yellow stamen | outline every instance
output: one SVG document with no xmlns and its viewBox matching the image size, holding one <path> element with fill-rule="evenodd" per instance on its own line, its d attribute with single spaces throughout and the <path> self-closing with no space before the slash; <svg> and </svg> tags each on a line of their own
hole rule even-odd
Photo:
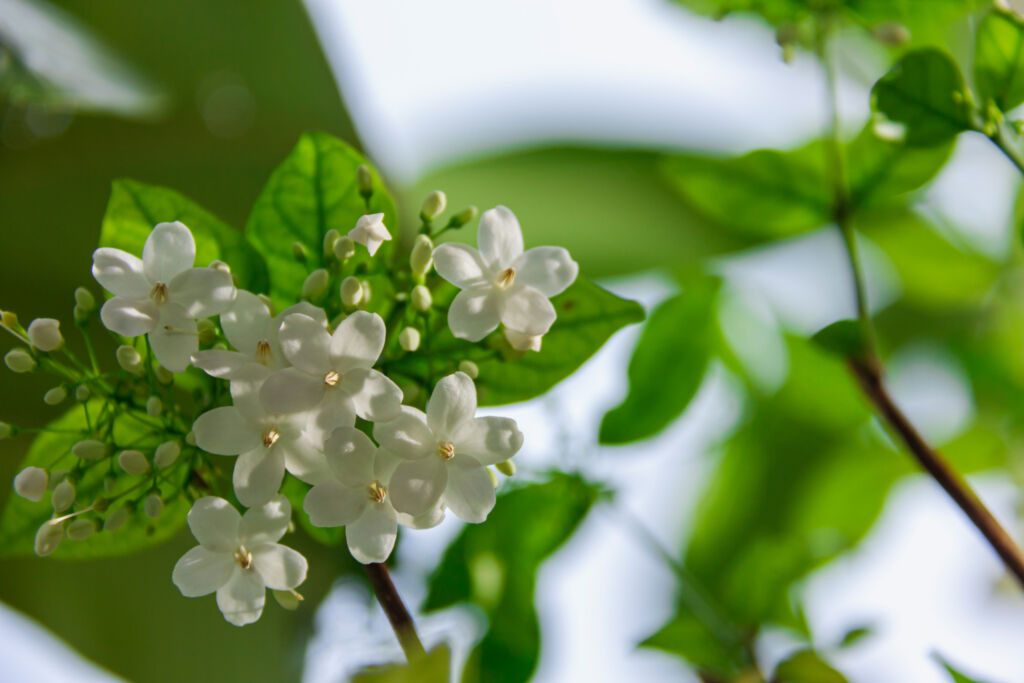
<svg viewBox="0 0 1024 683">
<path fill-rule="evenodd" d="M 153 287 L 151 291 L 150 296 L 156 303 L 161 304 L 166 302 L 168 298 L 168 289 L 166 284 L 162 282 L 157 282 Z"/>
<path fill-rule="evenodd" d="M 270 362 L 272 358 L 272 352 L 270 344 L 267 340 L 260 340 L 257 345 L 255 356 L 256 361 L 264 365 Z"/>
<path fill-rule="evenodd" d="M 325 385 L 329 387 L 333 387 L 337 385 L 342 377 L 337 372 L 332 370 L 325 374 L 323 381 Z"/>
<path fill-rule="evenodd" d="M 280 434 L 276 428 L 271 428 L 263 432 L 262 439 L 263 447 L 270 448 L 280 439 Z"/>
<path fill-rule="evenodd" d="M 387 488 L 375 481 L 368 486 L 369 499 L 377 503 L 383 503 L 387 496 Z"/>
<path fill-rule="evenodd" d="M 506 288 L 513 284 L 516 274 L 514 269 L 510 267 L 501 272 L 497 280 L 498 287 Z"/>
<path fill-rule="evenodd" d="M 247 570 L 251 568 L 252 564 L 252 553 L 243 546 L 241 546 L 234 551 L 233 556 L 235 561 L 242 569 Z"/>
<path fill-rule="evenodd" d="M 438 451 L 440 457 L 446 461 L 451 460 L 455 455 L 455 448 L 453 443 L 449 442 L 444 442 L 439 444 Z"/>
</svg>

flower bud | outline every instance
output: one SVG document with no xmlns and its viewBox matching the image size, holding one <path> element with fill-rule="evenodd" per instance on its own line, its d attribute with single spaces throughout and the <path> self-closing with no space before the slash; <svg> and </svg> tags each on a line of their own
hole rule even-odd
<svg viewBox="0 0 1024 683">
<path fill-rule="evenodd" d="M 180 447 L 176 441 L 168 441 L 159 445 L 155 451 L 154 460 L 155 467 L 166 468 L 173 464 L 177 459 L 180 453 Z"/>
<path fill-rule="evenodd" d="M 104 478 L 103 483 L 103 488 L 104 494 L 109 495 L 113 495 L 117 488 L 117 477 L 109 475 Z"/>
<path fill-rule="evenodd" d="M 60 332 L 60 324 L 58 320 L 49 318 L 40 318 L 32 321 L 27 330 L 27 334 L 32 345 L 42 351 L 47 352 L 53 351 L 59 348 L 63 342 L 63 338 Z"/>
<path fill-rule="evenodd" d="M 479 375 L 479 368 L 475 362 L 468 360 L 462 360 L 458 366 L 458 370 L 466 374 L 472 379 L 476 379 Z"/>
<path fill-rule="evenodd" d="M 137 450 L 125 450 L 120 453 L 118 457 L 118 462 L 120 466 L 127 474 L 137 476 L 145 475 L 149 470 L 149 463 L 143 453 Z"/>
<path fill-rule="evenodd" d="M 293 590 L 273 590 L 272 593 L 275 599 L 282 608 L 291 611 L 297 610 L 303 599 L 300 594 Z"/>
<path fill-rule="evenodd" d="M 443 212 L 446 208 L 447 200 L 445 193 L 441 191 L 434 191 L 429 194 L 421 205 L 420 217 L 425 221 L 431 221 Z"/>
<path fill-rule="evenodd" d="M 373 193 L 373 181 L 371 172 L 368 166 L 364 164 L 357 167 L 356 174 L 357 185 L 359 193 L 364 199 L 368 199 Z"/>
<path fill-rule="evenodd" d="M 67 537 L 71 540 L 77 541 L 84 540 L 92 535 L 96 529 L 95 523 L 91 520 L 87 519 L 76 519 L 70 523 L 67 529 Z"/>
<path fill-rule="evenodd" d="M 96 303 L 92 294 L 86 287 L 79 287 L 74 291 L 75 305 L 85 313 L 88 313 L 95 309 Z"/>
<path fill-rule="evenodd" d="M 342 302 L 347 308 L 356 308 L 363 300 L 363 289 L 359 280 L 354 277 L 350 276 L 343 279 L 340 289 L 340 294 Z"/>
<path fill-rule="evenodd" d="M 153 519 L 159 517 L 163 510 L 164 504 L 158 493 L 151 493 L 144 499 L 144 511 L 147 516 Z"/>
<path fill-rule="evenodd" d="M 128 372 L 138 375 L 143 372 L 143 365 L 141 356 L 137 350 L 131 346 L 126 345 L 122 345 L 117 348 L 116 353 L 117 362 L 122 369 Z"/>
<path fill-rule="evenodd" d="M 336 258 L 343 262 L 352 257 L 355 253 L 355 242 L 350 238 L 346 236 L 343 236 L 335 242 L 333 250 Z"/>
<path fill-rule="evenodd" d="M 91 506 L 94 511 L 102 513 L 108 509 L 109 505 L 109 501 L 105 498 L 99 495 L 93 502 Z"/>
<path fill-rule="evenodd" d="M 419 348 L 421 337 L 420 332 L 416 328 L 406 327 L 400 333 L 399 338 L 399 342 L 402 349 L 408 352 L 414 352 Z"/>
<path fill-rule="evenodd" d="M 67 469 L 58 469 L 60 470 L 55 470 L 50 473 L 50 478 L 49 487 L 53 489 L 67 478 L 71 471 Z"/>
<path fill-rule="evenodd" d="M 206 345 L 211 344 L 215 341 L 217 336 L 216 327 L 213 322 L 207 319 L 204 319 L 197 322 L 197 334 L 200 343 Z"/>
<path fill-rule="evenodd" d="M 13 427 L 8 423 L 0 421 L 0 440 L 4 439 L 9 438 L 13 435 L 14 431 Z"/>
<path fill-rule="evenodd" d="M 17 373 L 24 373 L 33 371 L 36 366 L 36 362 L 32 356 L 23 348 L 14 348 L 7 353 L 4 359 L 5 363 L 10 370 Z"/>
<path fill-rule="evenodd" d="M 476 218 L 478 211 L 477 206 L 469 206 L 453 216 L 449 221 L 448 225 L 454 228 L 459 228 L 467 224 Z"/>
<path fill-rule="evenodd" d="M 158 396 L 152 395 L 147 399 L 146 406 L 146 413 L 151 417 L 159 417 L 162 411 L 162 401 Z"/>
<path fill-rule="evenodd" d="M 414 309 L 420 312 L 428 312 L 432 306 L 432 296 L 430 290 L 424 285 L 418 285 L 413 288 L 410 296 L 412 305 Z"/>
<path fill-rule="evenodd" d="M 231 275 L 231 270 L 229 265 L 225 262 L 219 259 L 212 261 L 209 265 L 209 267 L 214 270 L 227 274 Z"/>
<path fill-rule="evenodd" d="M 64 523 L 54 523 L 48 520 L 39 528 L 35 537 L 34 548 L 36 554 L 41 557 L 49 555 L 55 551 L 64 537 Z"/>
<path fill-rule="evenodd" d="M 308 259 L 308 256 L 306 248 L 300 241 L 296 241 L 292 243 L 292 252 L 295 259 L 301 263 L 306 263 Z"/>
<path fill-rule="evenodd" d="M 174 380 L 174 374 L 163 366 L 158 365 L 155 370 L 154 374 L 158 382 L 165 385 L 170 385 Z"/>
<path fill-rule="evenodd" d="M 337 230 L 332 228 L 325 233 L 323 241 L 323 253 L 325 257 L 333 254 L 335 244 L 340 238 L 340 234 Z"/>
<path fill-rule="evenodd" d="M 187 445 L 195 447 L 197 442 L 195 435 L 193 431 L 190 431 L 186 434 L 185 441 Z"/>
<path fill-rule="evenodd" d="M 76 491 L 74 486 L 69 479 L 65 479 L 54 488 L 51 499 L 51 503 L 56 513 L 61 513 L 70 508 L 74 501 L 76 495 Z"/>
<path fill-rule="evenodd" d="M 107 453 L 107 447 L 105 443 L 95 440 L 83 440 L 74 444 L 71 450 L 74 455 L 84 460 L 98 460 L 104 457 Z"/>
<path fill-rule="evenodd" d="M 33 502 L 39 502 L 43 497 L 47 489 L 48 477 L 48 472 L 44 469 L 38 467 L 30 466 L 20 471 L 14 478 L 14 489 L 19 496 Z"/>
<path fill-rule="evenodd" d="M 76 304 L 75 304 L 72 309 L 73 318 L 76 324 L 83 325 L 87 322 L 90 313 Z"/>
<path fill-rule="evenodd" d="M 876 25 L 872 30 L 874 37 L 880 42 L 887 46 L 894 47 L 898 47 L 908 42 L 911 38 L 911 34 L 907 27 L 898 22 L 889 21 Z"/>
<path fill-rule="evenodd" d="M 103 524 L 103 531 L 107 531 L 110 532 L 115 531 L 123 525 L 129 516 L 129 512 L 127 508 L 123 506 L 115 509 L 107 516 Z"/>
<path fill-rule="evenodd" d="M 496 464 L 496 469 L 500 472 L 506 476 L 513 476 L 516 471 L 516 466 L 512 460 L 507 460 Z"/>
<path fill-rule="evenodd" d="M 0 315 L 0 326 L 1 326 L 17 334 L 20 326 L 16 314 L 10 311 L 3 311 Z"/>
<path fill-rule="evenodd" d="M 325 269 L 317 269 L 311 273 L 305 280 L 302 286 L 301 297 L 304 299 L 315 299 L 322 295 L 327 289 L 329 278 L 329 272 Z"/>
<path fill-rule="evenodd" d="M 362 297 L 362 303 L 365 305 L 369 303 L 371 298 L 372 293 L 371 284 L 366 280 L 361 281 Z"/>
<path fill-rule="evenodd" d="M 62 386 L 56 386 L 45 392 L 43 399 L 44 403 L 51 406 L 56 406 L 63 402 L 67 397 L 67 390 Z"/>
<path fill-rule="evenodd" d="M 491 467 L 485 467 L 486 471 L 491 481 L 493 488 L 497 489 L 499 485 L 499 481 L 494 471 Z"/>
<path fill-rule="evenodd" d="M 433 264 L 432 254 L 434 246 L 429 236 L 421 234 L 417 237 L 410 255 L 410 266 L 414 277 L 421 280 L 430 270 Z"/>
<path fill-rule="evenodd" d="M 75 392 L 75 398 L 77 402 L 83 403 L 89 400 L 91 396 L 91 392 L 87 385 L 82 384 L 76 387 Z"/>
</svg>

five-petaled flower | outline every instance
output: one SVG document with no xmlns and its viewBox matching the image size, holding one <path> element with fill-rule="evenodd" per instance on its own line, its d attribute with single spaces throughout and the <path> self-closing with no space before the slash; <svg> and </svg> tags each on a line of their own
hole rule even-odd
<svg viewBox="0 0 1024 683">
<path fill-rule="evenodd" d="M 356 226 L 346 235 L 352 240 L 365 246 L 371 256 L 375 254 L 383 242 L 391 240 L 392 236 L 383 223 L 384 213 L 362 215 L 357 221 Z"/>
</svg>

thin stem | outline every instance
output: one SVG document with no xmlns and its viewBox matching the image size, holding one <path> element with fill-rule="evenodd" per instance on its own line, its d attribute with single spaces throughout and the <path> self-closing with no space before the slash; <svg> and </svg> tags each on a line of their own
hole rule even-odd
<svg viewBox="0 0 1024 683">
<path fill-rule="evenodd" d="M 382 563 L 372 563 L 364 566 L 374 592 L 379 603 L 384 611 L 407 658 L 410 663 L 417 661 L 425 656 L 426 652 L 416 630 L 411 616 L 405 606 L 392 581 L 386 565 Z"/>
<path fill-rule="evenodd" d="M 915 459 L 945 490 L 982 534 L 1024 588 L 1024 555 L 1014 541 L 967 483 L 938 452 L 931 448 L 895 404 L 885 388 L 881 373 L 877 366 L 852 358 L 849 363 L 864 392 L 887 422 L 897 433 Z"/>
<path fill-rule="evenodd" d="M 1024 153 L 1020 150 L 1019 139 L 1015 132 L 1011 132 L 1010 127 L 1005 121 L 1001 121 L 994 125 L 987 131 L 982 128 L 978 130 L 986 135 L 1023 174 L 1024 172 Z"/>
</svg>

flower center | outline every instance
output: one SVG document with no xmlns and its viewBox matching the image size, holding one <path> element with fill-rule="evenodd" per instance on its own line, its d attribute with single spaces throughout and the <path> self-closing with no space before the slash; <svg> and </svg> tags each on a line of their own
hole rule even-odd
<svg viewBox="0 0 1024 683">
<path fill-rule="evenodd" d="M 233 553 L 233 557 L 238 566 L 245 570 L 251 569 L 252 563 L 252 553 L 243 546 L 239 546 Z"/>
<path fill-rule="evenodd" d="M 367 486 L 368 495 L 369 499 L 377 503 L 382 503 L 386 500 L 387 494 L 387 488 L 376 481 Z"/>
<path fill-rule="evenodd" d="M 269 341 L 264 339 L 258 342 L 255 355 L 256 361 L 264 365 L 270 362 L 272 355 L 271 347 Z"/>
<path fill-rule="evenodd" d="M 157 282 L 153 287 L 150 294 L 150 298 L 154 300 L 157 304 L 162 304 L 166 302 L 168 298 L 168 289 L 166 284 L 162 282 Z"/>
<path fill-rule="evenodd" d="M 438 454 L 441 459 L 445 461 L 451 460 L 455 455 L 455 445 L 451 442 L 443 442 L 439 444 L 438 450 Z"/>
<path fill-rule="evenodd" d="M 341 379 L 341 375 L 333 370 L 326 373 L 323 379 L 324 384 L 329 387 L 333 387 L 337 385 Z"/>
<path fill-rule="evenodd" d="M 269 428 L 262 433 L 262 443 L 265 448 L 270 448 L 280 439 L 280 432 L 275 428 Z"/>
<path fill-rule="evenodd" d="M 496 284 L 503 289 L 512 285 L 515 279 L 516 271 L 510 267 L 500 273 L 496 281 Z"/>
</svg>

